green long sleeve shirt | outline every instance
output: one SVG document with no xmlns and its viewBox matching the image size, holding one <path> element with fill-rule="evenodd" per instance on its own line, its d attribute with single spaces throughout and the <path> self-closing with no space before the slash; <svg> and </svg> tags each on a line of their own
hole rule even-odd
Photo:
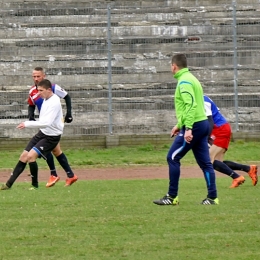
<svg viewBox="0 0 260 260">
<path fill-rule="evenodd" d="M 203 93 L 203 89 L 200 83 L 196 77 L 192 74 L 190 72 L 188 68 L 183 68 L 177 72 L 174 76 L 178 81 L 177 86 L 175 92 L 174 101 L 177 120 L 177 126 L 180 130 L 183 126 L 187 127 L 192 128 L 194 123 L 207 119 L 205 112 L 204 105 Z"/>
</svg>

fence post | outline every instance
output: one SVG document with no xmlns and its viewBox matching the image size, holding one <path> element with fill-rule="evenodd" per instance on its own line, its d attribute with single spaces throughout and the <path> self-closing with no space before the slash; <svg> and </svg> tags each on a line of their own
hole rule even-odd
<svg viewBox="0 0 260 260">
<path fill-rule="evenodd" d="M 111 61 L 112 57 L 111 42 L 111 7 L 109 4 L 107 7 L 107 36 L 108 60 L 108 72 L 107 70 L 108 76 L 108 104 L 109 122 L 109 134 L 113 135 L 113 122 L 112 103 L 112 66 Z"/>
<path fill-rule="evenodd" d="M 236 13 L 236 0 L 234 0 L 232 1 L 233 19 L 233 41 L 234 53 L 233 57 L 234 71 L 234 95 L 235 111 L 235 115 L 236 121 L 235 123 L 236 131 L 239 131 L 238 122 L 239 121 L 238 114 L 238 95 L 237 84 L 238 80 L 237 61 L 237 32 Z"/>
</svg>

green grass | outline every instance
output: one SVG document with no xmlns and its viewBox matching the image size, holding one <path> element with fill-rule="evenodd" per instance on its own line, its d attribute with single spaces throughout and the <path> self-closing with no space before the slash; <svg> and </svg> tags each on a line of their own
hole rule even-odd
<svg viewBox="0 0 260 260">
<path fill-rule="evenodd" d="M 0 191 L 0 229 L 1 233 L 0 252 L 0 259 L 6 260 L 13 259 L 21 260 L 48 259 L 73 260 L 77 259 L 92 260 L 170 260 L 174 259 L 205 260 L 260 260 L 260 233 L 259 184 L 253 188 L 250 178 L 246 176 L 247 180 L 241 187 L 234 189 L 229 189 L 231 181 L 229 177 L 217 178 L 220 206 L 206 206 L 198 204 L 206 195 L 205 181 L 201 178 L 195 179 L 181 179 L 179 192 L 180 206 L 158 206 L 153 204 L 151 200 L 160 198 L 167 192 L 168 180 L 113 180 L 79 181 L 74 185 L 65 188 L 62 183 L 57 183 L 54 188 L 45 189 L 45 183 L 40 183 L 40 189 L 36 191 L 29 191 L 29 183 L 16 182 L 11 190 Z M 121 147 L 110 149 L 82 150 L 67 150 L 66 154 L 73 167 L 110 167 L 138 165 L 166 165 L 165 157 L 169 147 L 156 147 L 148 145 L 133 148 Z M 244 162 L 259 162 L 260 143 L 252 143 L 237 142 L 231 144 L 226 159 Z M 14 152 L 1 152 L 1 169 L 15 166 L 21 151 Z M 193 164 L 194 160 L 191 153 L 184 159 L 184 164 Z M 40 167 L 46 167 L 44 160 L 39 160 Z"/>
<path fill-rule="evenodd" d="M 34 191 L 28 191 L 29 184 L 25 183 L 16 183 L 11 190 L 0 192 L 0 224 L 1 230 L 0 259 L 63 259 L 116 260 L 120 259 L 137 260 L 167 260 L 173 259 L 206 260 L 210 259 L 247 260 L 260 259 L 260 233 L 259 186 L 253 187 L 249 178 L 244 185 L 236 189 L 229 189 L 230 178 L 217 178 L 220 206 L 206 206 L 198 204 L 206 195 L 205 181 L 201 179 L 180 179 L 180 206 L 158 206 L 153 204 L 151 200 L 160 198 L 167 190 L 168 180 L 122 180 L 100 181 L 79 181 L 75 185 L 66 188 L 60 183 L 47 190 L 42 182 L 40 190 Z"/>
<path fill-rule="evenodd" d="M 65 150 L 64 152 L 68 158 L 70 164 L 73 168 L 100 167 L 117 167 L 138 165 L 142 166 L 161 165 L 166 165 L 166 156 L 170 145 L 165 145 L 160 147 L 147 144 L 146 145 L 134 147 L 118 147 L 107 149 L 91 149 Z M 251 162 L 259 162 L 259 158 L 260 142 L 236 142 L 232 143 L 225 157 L 226 160 L 232 160 L 244 163 Z M 0 168 L 5 169 L 9 169 L 14 167 L 22 150 L 17 151 L 0 151 Z M 182 163 L 184 165 L 196 164 L 192 153 L 190 152 L 183 158 Z M 48 168 L 44 160 L 38 160 L 39 166 L 42 168 Z M 58 168 L 60 168 L 57 162 L 56 164 Z"/>
</svg>

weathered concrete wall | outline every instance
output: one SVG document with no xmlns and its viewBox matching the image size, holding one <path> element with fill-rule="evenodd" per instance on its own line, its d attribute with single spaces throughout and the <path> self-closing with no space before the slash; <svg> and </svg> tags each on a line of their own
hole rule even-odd
<svg viewBox="0 0 260 260">
<path fill-rule="evenodd" d="M 107 4 L 122 6 L 133 6 L 137 9 L 123 8 L 112 10 L 112 37 L 113 129 L 117 131 L 137 133 L 155 133 L 167 132 L 175 122 L 173 102 L 175 83 L 169 70 L 169 60 L 173 53 L 184 52 L 188 55 L 190 69 L 202 82 L 205 93 L 212 96 L 233 127 L 235 123 L 234 94 L 233 38 L 232 13 L 229 9 L 231 2 L 226 0 L 196 1 L 138 1 L 62 1 L 9 1 L 3 0 L 0 4 L 0 77 L 0 111 L 1 125 L 0 134 L 4 137 L 20 137 L 29 136 L 30 132 L 14 130 L 14 126 L 27 115 L 27 94 L 31 83 L 30 74 L 33 67 L 40 66 L 45 67 L 50 80 L 64 86 L 69 91 L 73 101 L 74 122 L 66 127 L 65 136 L 97 133 L 108 134 L 108 121 L 107 32 Z M 237 1 L 238 17 L 237 43 L 239 50 L 237 58 L 238 68 L 238 81 L 240 130 L 258 129 L 258 112 L 260 91 L 259 72 L 260 57 L 259 52 L 259 9 L 254 1 Z M 9 95 L 10 90 L 17 94 Z"/>
</svg>

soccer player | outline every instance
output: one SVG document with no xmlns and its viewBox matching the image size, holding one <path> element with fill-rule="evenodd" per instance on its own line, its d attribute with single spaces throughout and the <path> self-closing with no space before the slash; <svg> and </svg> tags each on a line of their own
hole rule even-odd
<svg viewBox="0 0 260 260">
<path fill-rule="evenodd" d="M 59 163 L 67 174 L 67 177 L 65 186 L 69 186 L 76 182 L 78 178 L 73 172 L 68 162 L 66 155 L 62 151 L 60 147 L 60 143 L 59 142 L 52 152 L 46 155 L 46 160 L 50 170 L 50 177 L 45 187 L 51 187 L 55 185 L 60 179 L 58 175 L 56 170 L 52 153 L 54 154 Z M 44 71 L 42 67 L 37 67 L 32 71 L 32 76 L 34 83 L 29 92 L 28 103 L 28 114 L 29 120 L 35 120 L 34 111 L 36 106 L 39 112 L 40 112 L 43 101 L 41 97 L 38 92 L 38 83 L 43 80 L 46 76 Z M 64 99 L 66 103 L 67 112 L 65 116 L 65 123 L 71 123 L 73 119 L 71 112 L 71 99 L 67 92 L 58 85 L 56 84 L 52 84 L 52 89 L 54 94 L 55 94 L 59 97 Z"/>
<path fill-rule="evenodd" d="M 177 136 L 171 146 L 167 155 L 167 160 L 169 168 L 169 184 L 168 193 L 162 198 L 152 202 L 158 205 L 176 205 L 179 203 L 178 194 L 178 189 L 180 174 L 180 161 L 185 156 L 188 151 L 192 150 L 197 162 L 204 173 L 208 193 L 206 198 L 200 203 L 204 205 L 216 205 L 220 203 L 217 197 L 217 190 L 215 180 L 215 173 L 210 159 L 208 145 L 209 124 L 204 107 L 203 90 L 201 85 L 197 78 L 191 73 L 187 67 L 187 60 L 185 54 L 177 54 L 172 57 L 171 66 L 171 70 L 174 76 L 178 81 L 175 92 L 174 100 L 177 122 L 176 126 L 174 126 L 171 132 L 171 136 Z"/>
<path fill-rule="evenodd" d="M 23 171 L 28 162 L 32 179 L 32 185 L 31 189 L 38 189 L 38 167 L 36 159 L 42 157 L 46 159 L 46 157 L 57 145 L 59 143 L 64 126 L 63 119 L 62 108 L 59 97 L 53 93 L 52 89 L 52 85 L 50 81 L 45 79 L 38 83 L 38 91 L 39 95 L 43 100 L 41 108 L 40 116 L 38 121 L 27 121 L 20 123 L 17 127 L 18 129 L 31 128 L 40 128 L 37 134 L 32 137 L 25 149 L 20 156 L 19 160 L 13 172 L 7 182 L 0 187 L 1 190 L 7 190 L 11 188 L 15 181 Z"/>
<path fill-rule="evenodd" d="M 216 105 L 208 96 L 204 95 L 204 102 L 206 113 L 211 126 L 212 131 L 210 135 L 210 139 L 211 145 L 209 150 L 210 154 L 211 161 L 213 164 L 214 169 L 231 177 L 233 181 L 230 188 L 235 188 L 239 186 L 245 182 L 245 178 L 234 171 L 235 170 L 241 170 L 247 172 L 251 178 L 254 186 L 258 183 L 257 169 L 257 165 L 244 165 L 229 161 L 223 161 L 224 157 L 229 145 L 232 133 L 230 125 L 226 119 L 221 113 L 219 109 Z"/>
</svg>

